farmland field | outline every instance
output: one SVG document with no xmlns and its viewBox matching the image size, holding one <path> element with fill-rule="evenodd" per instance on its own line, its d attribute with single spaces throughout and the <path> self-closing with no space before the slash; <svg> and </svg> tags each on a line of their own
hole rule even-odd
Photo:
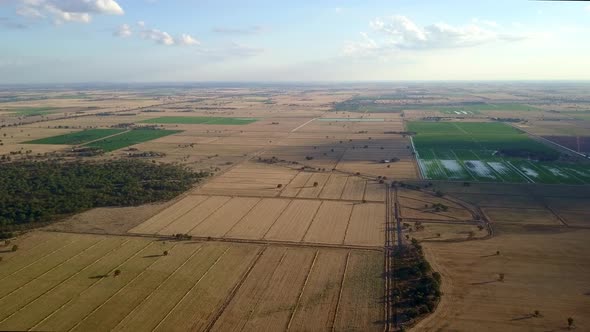
<svg viewBox="0 0 590 332">
<path fill-rule="evenodd" d="M 6 111 L 16 114 L 20 116 L 25 115 L 23 116 L 43 115 L 43 114 L 56 112 L 61 108 L 57 107 L 45 106 L 47 107 L 30 107 L 14 108 L 6 109 Z"/>
<path fill-rule="evenodd" d="M 243 118 L 221 117 L 182 116 L 181 116 L 168 116 L 164 117 L 161 117 L 145 120 L 141 122 L 146 123 L 169 124 L 196 124 L 219 125 L 244 125 L 252 123 L 258 121 L 258 119 L 252 118 Z"/>
<path fill-rule="evenodd" d="M 104 138 L 105 137 L 118 134 L 124 131 L 123 129 L 90 129 L 77 132 L 56 136 L 44 138 L 26 142 L 24 143 L 31 144 L 46 144 L 69 145 L 76 145 L 85 143 Z"/>
<path fill-rule="evenodd" d="M 559 152 L 532 139 L 526 134 L 515 128 L 501 123 L 451 122 L 409 122 L 408 129 L 417 133 L 412 139 L 418 162 L 423 177 L 427 179 L 465 181 L 498 182 L 520 183 L 577 184 L 590 183 L 590 164 L 558 162 Z M 535 157 L 547 161 L 534 161 Z"/>
<path fill-rule="evenodd" d="M 163 241 L 145 238 L 34 232 L 16 240 L 20 248 L 17 252 L 0 252 L 2 259 L 0 295 L 0 330 L 63 330 L 168 331 L 204 330 L 225 331 L 229 329 L 265 330 L 290 327 L 297 330 L 312 326 L 314 330 L 330 331 L 354 326 L 357 331 L 381 330 L 383 284 L 381 277 L 382 252 L 336 249 L 291 248 L 279 246 Z M 313 312 L 313 321 L 307 316 Z"/>
<path fill-rule="evenodd" d="M 112 137 L 99 140 L 89 144 L 86 146 L 100 148 L 105 151 L 113 151 L 125 147 L 152 140 L 181 132 L 177 130 L 159 130 L 139 129 L 135 129 Z"/>
</svg>

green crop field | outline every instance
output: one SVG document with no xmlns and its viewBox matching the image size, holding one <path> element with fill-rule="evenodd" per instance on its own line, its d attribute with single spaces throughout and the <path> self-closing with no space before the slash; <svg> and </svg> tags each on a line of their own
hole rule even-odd
<svg viewBox="0 0 590 332">
<path fill-rule="evenodd" d="M 433 109 L 437 109 L 443 113 L 448 114 L 467 115 L 472 114 L 476 114 L 483 111 L 532 111 L 539 110 L 538 108 L 527 105 L 521 104 L 512 104 L 466 104 L 455 106 L 451 106 L 433 107 Z"/>
<path fill-rule="evenodd" d="M 180 132 L 179 130 L 165 130 L 143 129 L 135 129 L 122 134 L 96 141 L 85 146 L 100 148 L 105 151 L 112 151 L 129 146 L 145 142 Z"/>
<path fill-rule="evenodd" d="M 47 113 L 53 113 L 58 111 L 60 109 L 57 107 L 21 107 L 23 108 L 6 109 L 6 111 L 20 115 L 29 116 L 46 114 Z"/>
<path fill-rule="evenodd" d="M 166 116 L 145 120 L 141 122 L 145 123 L 168 124 L 196 124 L 219 125 L 244 125 L 252 123 L 258 121 L 258 119 L 252 118 L 243 118 L 221 117 L 208 117 L 194 116 L 196 117 L 188 116 Z"/>
<path fill-rule="evenodd" d="M 530 138 L 527 134 L 515 128 L 502 123 L 448 122 L 410 122 L 407 129 L 417 133 L 412 140 L 421 173 L 425 179 L 471 181 L 524 183 L 575 184 L 590 183 L 590 164 L 575 164 L 558 162 L 559 152 Z"/>
<path fill-rule="evenodd" d="M 25 142 L 27 144 L 45 144 L 68 145 L 77 145 L 89 142 L 120 133 L 125 130 L 119 129 L 91 129 L 72 133 L 56 136 Z"/>
</svg>

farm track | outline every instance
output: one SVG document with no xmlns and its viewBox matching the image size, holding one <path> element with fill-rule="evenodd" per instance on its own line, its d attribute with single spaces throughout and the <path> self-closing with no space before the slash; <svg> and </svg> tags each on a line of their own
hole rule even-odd
<svg viewBox="0 0 590 332">
<path fill-rule="evenodd" d="M 235 243 L 245 244 L 268 245 L 313 248 L 325 248 L 357 250 L 372 251 L 382 252 L 384 247 L 380 246 L 348 245 L 344 244 L 311 243 L 290 241 L 270 240 L 257 240 L 249 239 L 227 238 L 192 236 L 191 240 L 182 240 L 180 241 L 193 242 L 212 242 Z M 145 234 L 131 233 L 127 234 L 115 233 L 103 233 L 81 232 L 57 230 L 39 230 L 45 232 L 58 233 L 77 234 L 110 236 L 127 237 L 136 237 L 150 239 L 172 241 L 178 240 L 175 237 L 164 235 Z"/>
</svg>

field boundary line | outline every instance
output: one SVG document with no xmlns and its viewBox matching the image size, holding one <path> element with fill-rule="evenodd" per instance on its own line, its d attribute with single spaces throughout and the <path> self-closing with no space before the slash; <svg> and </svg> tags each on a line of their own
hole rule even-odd
<svg viewBox="0 0 590 332">
<path fill-rule="evenodd" d="M 105 301 L 95 308 L 82 319 L 75 325 L 67 331 L 71 331 L 75 329 L 89 317 L 93 314 L 99 310 L 109 301 L 120 293 L 152 267 L 152 266 L 162 258 L 162 256 L 160 256 L 152 262 L 147 266 L 139 273 L 123 286 L 105 300 Z M 173 249 L 176 245 L 175 243 L 171 249 Z"/>
<path fill-rule="evenodd" d="M 204 330 L 208 332 L 214 327 L 218 320 L 225 311 L 237 293 L 249 276 L 251 272 L 257 264 L 260 259 L 268 247 L 266 246 L 259 250 L 256 256 L 244 274 L 240 278 L 240 279 L 225 298 L 224 301 L 219 309 L 217 309 L 212 318 L 207 325 Z"/>
<path fill-rule="evenodd" d="M 549 172 L 544 169 L 540 168 L 540 167 L 533 164 L 528 160 L 523 161 L 526 162 L 531 167 L 539 173 L 539 175 L 546 177 L 548 179 L 553 179 L 557 180 L 557 183 L 555 184 L 564 184 L 566 183 L 562 183 L 558 177 Z"/>
<path fill-rule="evenodd" d="M 319 211 L 324 204 L 323 200 L 318 207 L 314 212 L 314 214 L 311 220 L 304 233 L 299 242 L 305 242 L 304 240 L 311 227 L 314 222 Z"/>
<path fill-rule="evenodd" d="M 63 249 L 79 241 L 80 240 L 72 240 L 72 241 L 52 251 L 41 257 L 21 268 L 1 278 L 0 277 L 0 281 L 1 281 L 33 265 L 58 251 Z"/>
<path fill-rule="evenodd" d="M 289 331 L 292 323 L 292 321 L 298 308 L 300 303 L 307 284 L 311 275 L 319 253 L 319 250 L 316 250 L 315 254 L 305 279 L 298 296 L 297 300 L 293 309 L 290 315 L 290 317 L 286 327 L 285 331 Z"/>
<path fill-rule="evenodd" d="M 209 214 L 204 218 L 188 231 L 187 230 L 186 234 L 190 234 L 191 232 L 215 213 L 218 211 L 232 200 L 235 197 L 230 196 L 226 196 L 225 197 L 229 197 L 229 199 L 216 208 Z M 220 197 L 224 197 L 224 196 L 217 196 Z"/>
<path fill-rule="evenodd" d="M 340 307 L 341 300 L 343 291 L 344 281 L 345 283 L 346 274 L 348 270 L 349 260 L 351 253 L 351 251 L 349 250 L 346 257 L 345 265 L 344 269 L 340 283 L 338 299 L 337 302 L 333 317 L 331 321 L 331 331 L 333 332 L 335 331 L 335 327 L 336 321 Z"/>
<path fill-rule="evenodd" d="M 290 131 L 290 133 L 296 132 L 298 129 L 302 128 L 311 122 L 319 118 L 317 117 L 315 118 L 314 118 L 308 121 L 301 125 Z"/>
<path fill-rule="evenodd" d="M 471 150 L 470 150 L 478 159 L 480 162 L 485 163 L 487 168 L 488 168 L 504 183 L 508 182 L 502 177 L 500 173 L 495 170 L 494 168 L 489 165 L 488 161 L 481 158 L 475 151 Z"/>
<path fill-rule="evenodd" d="M 348 232 L 349 226 L 350 226 L 350 222 L 352 218 L 352 216 L 354 209 L 357 205 L 353 204 L 353 205 L 349 214 L 349 215 L 346 226 L 343 238 L 341 244 L 344 245 L 345 245 Z"/>
<path fill-rule="evenodd" d="M 349 180 L 351 177 L 351 176 L 349 173 L 348 176 L 347 175 L 346 180 L 343 186 L 342 193 L 341 191 L 339 198 L 337 199 L 342 200 L 342 197 L 344 193 L 346 186 L 347 185 Z"/>
<path fill-rule="evenodd" d="M 71 260 L 83 254 L 88 250 L 89 250 L 97 245 L 101 242 L 105 241 L 106 239 L 102 240 L 97 241 L 88 247 L 86 248 L 74 255 L 57 264 L 41 274 L 37 276 L 15 289 L 6 294 L 1 296 L 0 299 L 1 301 L 5 298 L 22 289 L 31 283 L 35 281 L 49 273 L 62 266 Z"/>
<path fill-rule="evenodd" d="M 512 167 L 517 173 L 526 179 L 530 183 L 537 183 L 534 181 L 525 174 L 519 169 L 515 166 L 509 161 L 505 161 L 505 163 Z"/>
<path fill-rule="evenodd" d="M 203 245 L 197 247 L 195 251 L 179 266 L 169 275 L 154 289 L 139 303 L 126 315 L 111 329 L 115 331 L 123 321 L 132 314 L 139 308 L 148 300 L 152 297 L 152 295 L 156 292 L 166 283 L 183 267 L 198 253 L 203 249 Z"/>
<path fill-rule="evenodd" d="M 132 131 L 128 129 L 118 133 L 103 137 L 81 144 L 75 145 L 73 145 L 78 147 L 82 146 L 85 146 L 92 143 L 106 139 L 123 134 Z"/>
<path fill-rule="evenodd" d="M 264 292 L 268 290 L 268 287 L 266 287 L 264 291 L 260 293 L 259 297 L 256 301 L 249 313 L 247 318 L 242 326 L 241 325 L 240 331 L 243 331 L 244 327 L 251 321 L 251 319 L 263 298 L 265 294 L 266 293 Z M 272 273 L 271 276 L 266 280 L 268 280 L 267 285 L 268 286 L 272 281 L 278 269 L 283 263 L 288 251 L 290 251 L 286 248 L 284 252 L 283 252 L 279 261 L 274 268 Z"/>
<path fill-rule="evenodd" d="M 303 171 L 297 171 L 297 173 L 289 180 L 287 184 L 284 185 L 278 193 L 278 194 L 272 197 L 277 197 L 277 198 L 281 197 L 285 197 L 286 196 L 281 196 L 283 192 L 293 181 L 297 176 L 298 174 L 302 172 Z"/>
<path fill-rule="evenodd" d="M 324 190 L 326 187 L 326 186 L 332 177 L 332 176 L 336 175 L 334 173 L 330 173 L 328 178 L 322 187 L 317 196 L 316 199 L 321 199 L 321 195 Z"/>
<path fill-rule="evenodd" d="M 277 217 L 269 227 L 260 239 L 260 240 L 264 240 L 266 236 L 270 231 L 276 223 L 284 214 L 291 206 L 294 201 L 294 200 L 291 199 L 287 205 L 280 213 Z"/>
<path fill-rule="evenodd" d="M 212 196 L 208 196 L 208 197 L 180 216 L 176 218 L 175 218 L 171 221 L 158 230 L 153 233 L 157 234 L 165 228 L 169 226 L 176 221 L 192 211 L 199 206 L 209 200 Z M 150 219 L 165 211 L 175 205 L 176 203 L 175 203 L 161 211 L 157 214 L 151 217 Z M 178 203 L 184 199 L 188 198 L 188 196 L 183 198 L 177 202 Z M 140 226 L 141 224 L 137 225 Z M 148 220 L 144 221 L 145 222 Z"/>
<path fill-rule="evenodd" d="M 118 245 L 120 246 L 116 246 L 108 251 L 102 256 L 85 266 L 77 272 L 61 281 L 39 295 L 35 297 L 35 298 L 19 308 L 8 316 L 1 320 L 0 324 L 2 323 L 22 310 L 38 300 L 40 298 L 62 285 L 81 273 L 85 270 L 104 258 L 107 255 L 120 248 L 121 244 Z M 107 240 L 106 238 L 102 241 L 98 241 L 97 245 L 102 242 Z"/>
<path fill-rule="evenodd" d="M 44 318 L 28 330 L 33 330 L 38 326 L 43 323 L 76 299 L 79 299 L 81 295 L 82 295 L 101 281 L 105 278 L 99 278 L 93 283 L 88 287 L 79 293 L 76 298 L 72 298 Z M 139 249 L 133 254 L 121 263 L 110 270 L 108 272 L 106 275 L 109 275 L 113 271 L 114 271 L 128 262 L 132 259 L 136 257 L 139 253 L 143 251 L 152 244 L 151 242 Z M 130 241 L 130 239 L 124 243 L 120 246 L 122 247 Z"/>
<path fill-rule="evenodd" d="M 467 168 L 464 162 L 461 158 L 460 159 L 453 149 L 450 149 L 450 150 L 455 157 L 457 162 L 461 165 L 462 168 L 466 170 L 467 174 L 470 176 L 473 181 L 478 181 L 476 177 L 472 174 L 468 167 Z"/>
<path fill-rule="evenodd" d="M 364 180 L 363 194 L 361 199 L 363 200 L 361 201 L 365 201 L 366 194 L 368 183 L 369 182 L 365 179 L 364 178 L 365 182 Z"/>
<path fill-rule="evenodd" d="M 194 284 L 183 296 L 168 312 L 158 323 L 151 331 L 153 331 L 157 330 L 160 326 L 172 313 L 186 298 L 196 287 L 198 285 L 199 285 L 203 278 L 208 275 L 208 274 L 218 263 L 225 255 L 229 250 L 230 248 L 229 246 L 224 252 L 220 254 L 218 258 L 215 261 L 199 278 Z"/>
<path fill-rule="evenodd" d="M 253 209 L 261 203 L 264 199 L 265 198 L 259 198 L 259 200 L 250 208 L 248 210 L 244 215 L 239 218 L 237 222 L 224 233 L 221 237 L 225 238 L 227 234 L 237 226 L 246 216 L 250 214 Z"/>
</svg>

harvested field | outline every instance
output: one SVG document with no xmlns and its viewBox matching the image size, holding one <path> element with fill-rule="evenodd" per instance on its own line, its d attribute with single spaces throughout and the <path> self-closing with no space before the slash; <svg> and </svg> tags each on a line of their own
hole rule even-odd
<svg viewBox="0 0 590 332">
<path fill-rule="evenodd" d="M 299 172 L 295 177 L 283 190 L 280 195 L 282 197 L 296 197 L 314 173 L 303 172 Z"/>
<path fill-rule="evenodd" d="M 327 199 L 340 199 L 348 178 L 348 176 L 344 174 L 333 173 L 325 184 L 318 198 Z"/>
<path fill-rule="evenodd" d="M 492 221 L 496 223 L 517 223 L 524 224 L 547 225 L 559 225 L 561 224 L 557 217 L 547 209 L 534 209 L 512 208 L 482 208 Z"/>
<path fill-rule="evenodd" d="M 321 173 L 313 173 L 304 186 L 297 195 L 298 198 L 317 198 L 322 190 L 323 186 L 325 185 L 329 178 L 331 174 Z"/>
<path fill-rule="evenodd" d="M 294 241 L 298 242 L 302 240 L 306 232 L 321 204 L 321 201 L 301 200 L 294 200 L 286 209 L 283 213 L 275 222 L 264 237 L 265 239 L 276 240 Z"/>
<path fill-rule="evenodd" d="M 382 331 L 383 307 L 380 298 L 383 293 L 383 285 L 381 278 L 381 269 L 377 266 L 382 263 L 383 256 L 372 253 L 353 252 L 348 259 L 341 291 L 339 305 L 334 324 L 334 330 L 339 331 L 347 330 L 370 331 Z"/>
<path fill-rule="evenodd" d="M 287 207 L 291 201 L 284 199 L 262 199 L 255 207 L 236 224 L 234 226 L 226 235 L 227 237 L 232 238 L 255 239 L 262 239 L 264 235 L 275 221 Z"/>
<path fill-rule="evenodd" d="M 349 202 L 339 202 L 325 201 L 318 210 L 316 215 L 303 240 L 304 242 L 321 243 L 342 243 L 347 230 L 349 221 L 354 204 Z"/>
<path fill-rule="evenodd" d="M 253 208 L 261 200 L 258 198 L 252 198 L 236 197 L 231 199 L 228 203 L 211 215 L 201 223 L 191 230 L 189 234 L 201 236 L 222 237 Z"/>
<path fill-rule="evenodd" d="M 181 233 L 182 234 L 187 234 L 190 232 L 202 222 L 214 213 L 230 200 L 232 197 L 222 196 L 211 196 L 196 207 L 180 217 L 167 226 L 158 231 L 158 234 L 168 235 Z"/>
<path fill-rule="evenodd" d="M 168 208 L 147 220 L 145 222 L 130 230 L 131 233 L 155 234 L 156 233 L 193 209 L 197 207 L 209 197 L 205 196 L 200 196 L 192 195 L 184 198 Z"/>
<path fill-rule="evenodd" d="M 376 201 L 383 202 L 385 201 L 386 193 L 386 184 L 381 184 L 377 182 L 373 181 L 368 181 L 366 185 L 365 194 L 364 199 L 367 201 Z"/>
<path fill-rule="evenodd" d="M 383 204 L 333 200 L 271 198 L 188 195 L 149 219 L 131 229 L 129 233 L 142 234 L 156 234 L 163 235 L 188 234 L 199 237 L 223 238 L 301 242 L 335 244 L 349 244 L 377 246 L 383 241 L 381 228 L 385 217 Z M 350 226 L 353 233 L 349 234 L 349 242 L 344 241 Z M 361 228 L 361 233 L 355 233 Z"/>
<path fill-rule="evenodd" d="M 350 176 L 347 181 L 341 196 L 342 199 L 351 200 L 356 200 L 358 201 L 363 200 L 365 189 L 366 181 L 359 177 Z"/>
<path fill-rule="evenodd" d="M 552 231 L 532 233 L 504 230 L 501 235 L 485 241 L 471 241 L 463 243 L 424 243 L 426 256 L 435 271 L 442 273 L 442 299 L 436 311 L 422 321 L 414 329 L 418 331 L 556 331 L 567 330 L 567 317 L 574 317 L 576 330 L 589 330 L 590 322 L 586 314 L 590 309 L 586 294 L 589 286 L 587 276 L 590 271 L 590 264 L 586 258 L 590 247 L 587 239 L 590 234 L 588 230 Z M 498 281 L 498 273 L 506 273 L 503 283 Z M 540 311 L 540 317 L 533 317 L 534 310 Z M 495 255 L 498 250 L 501 255 Z"/>
<path fill-rule="evenodd" d="M 344 241 L 345 244 L 381 246 L 384 242 L 385 236 L 385 204 L 368 203 L 354 205 L 349 224 Z"/>
<path fill-rule="evenodd" d="M 374 317 L 381 314 L 380 308 L 373 308 L 383 294 L 381 274 L 382 253 L 333 249 L 291 248 L 276 246 L 165 241 L 156 241 L 146 238 L 34 232 L 16 240 L 20 248 L 17 252 L 0 252 L 2 259 L 0 294 L 0 330 L 66 330 L 87 331 L 91 330 L 140 331 L 151 330 L 166 331 L 247 329 L 277 330 L 289 326 L 293 330 L 316 323 L 319 330 L 332 330 L 332 326 L 355 326 L 360 332 L 372 328 Z M 356 297 L 355 303 L 348 303 L 352 296 Z M 306 316 L 313 312 L 313 320 Z M 115 277 L 114 270 L 121 270 Z"/>
</svg>

